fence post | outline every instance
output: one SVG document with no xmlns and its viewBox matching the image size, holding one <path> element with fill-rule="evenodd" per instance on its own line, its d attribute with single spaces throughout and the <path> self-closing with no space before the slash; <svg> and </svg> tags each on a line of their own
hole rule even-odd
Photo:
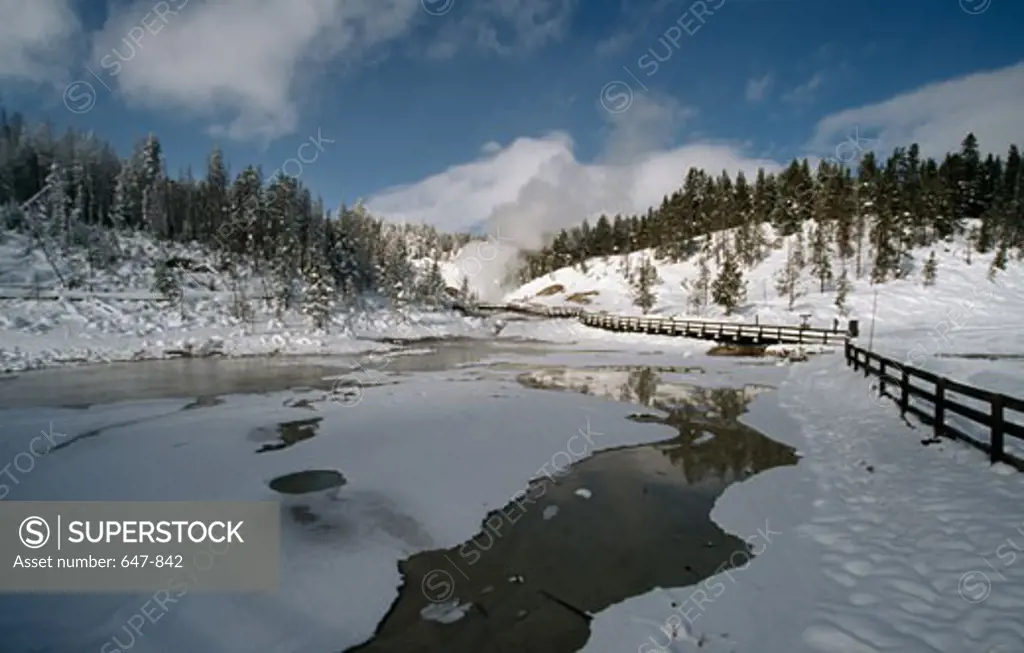
<svg viewBox="0 0 1024 653">
<path fill-rule="evenodd" d="M 851 347 L 849 341 L 846 341 L 844 347 L 844 353 L 845 361 L 848 367 L 852 366 L 851 355 Z"/>
<path fill-rule="evenodd" d="M 879 358 L 879 395 L 880 397 L 885 395 L 885 383 L 886 361 L 884 358 Z"/>
<path fill-rule="evenodd" d="M 992 422 L 991 426 L 990 459 L 992 463 L 1000 462 L 1003 458 L 1004 448 L 1004 403 L 1002 394 L 995 394 L 991 400 L 991 414 Z"/>
<path fill-rule="evenodd" d="M 871 370 L 870 367 L 870 362 L 872 353 L 870 350 L 865 352 L 864 369 L 864 376 L 867 377 L 869 376 Z"/>
<path fill-rule="evenodd" d="M 901 378 L 901 383 L 900 387 L 901 391 L 899 405 L 900 403 L 901 416 L 905 415 L 908 409 L 909 401 L 909 372 L 903 367 Z"/>
<path fill-rule="evenodd" d="M 936 386 L 935 396 L 933 433 L 937 437 L 944 435 L 944 409 L 946 382 L 946 378 L 939 377 L 935 384 Z"/>
</svg>

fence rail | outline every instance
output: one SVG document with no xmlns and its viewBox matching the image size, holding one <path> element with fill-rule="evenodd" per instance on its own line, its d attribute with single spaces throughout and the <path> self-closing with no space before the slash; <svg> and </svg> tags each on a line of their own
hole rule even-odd
<svg viewBox="0 0 1024 653">
<path fill-rule="evenodd" d="M 859 347 L 848 341 L 845 346 L 846 363 L 856 371 L 863 369 L 865 376 L 873 374 L 879 378 L 879 395 L 893 399 L 899 407 L 902 415 L 911 412 L 924 423 L 933 427 L 934 437 L 946 437 L 963 441 L 989 454 L 991 462 L 1005 462 L 1024 472 L 1024 459 L 1006 451 L 1005 442 L 1006 436 L 1024 440 L 1024 424 L 1007 420 L 1006 412 L 1010 411 L 1024 415 L 1024 401 L 1006 395 L 969 386 L 931 372 L 916 368 Z M 958 415 L 989 430 L 989 441 L 985 442 L 946 422 L 947 413 Z M 950 395 L 958 395 L 987 405 L 988 411 L 966 405 Z M 930 411 L 910 403 L 911 396 L 932 404 Z M 896 393 L 887 392 L 889 385 L 896 389 Z"/>
<path fill-rule="evenodd" d="M 765 344 L 827 344 L 841 342 L 856 334 L 856 322 L 851 322 L 849 330 L 840 330 L 837 325 L 832 330 L 807 326 L 777 325 L 633 316 L 616 316 L 603 313 L 588 312 L 579 307 L 551 307 L 523 304 L 483 304 L 476 307 L 483 311 L 508 311 L 555 318 L 575 318 L 585 325 L 609 330 L 678 336 L 742 343 Z"/>
</svg>

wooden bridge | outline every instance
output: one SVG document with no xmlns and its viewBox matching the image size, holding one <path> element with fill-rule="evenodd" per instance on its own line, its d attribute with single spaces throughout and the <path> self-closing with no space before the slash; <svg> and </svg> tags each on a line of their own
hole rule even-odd
<svg viewBox="0 0 1024 653">
<path fill-rule="evenodd" d="M 482 313 L 512 312 L 551 318 L 575 318 L 585 325 L 606 330 L 686 337 L 738 344 L 839 344 L 857 335 L 857 321 L 851 321 L 847 330 L 818 328 L 804 325 L 776 325 L 639 316 L 617 316 L 604 313 L 591 313 L 579 307 L 551 307 L 523 304 L 481 304 L 475 308 Z"/>
</svg>

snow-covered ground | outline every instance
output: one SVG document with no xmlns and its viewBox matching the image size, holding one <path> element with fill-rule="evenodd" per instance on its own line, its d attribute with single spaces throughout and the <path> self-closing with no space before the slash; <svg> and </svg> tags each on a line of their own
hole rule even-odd
<svg viewBox="0 0 1024 653">
<path fill-rule="evenodd" d="M 907 277 L 874 286 L 869 283 L 871 266 L 866 263 L 860 280 L 850 270 L 852 286 L 845 315 L 836 308 L 834 286 L 820 293 L 818 283 L 806 270 L 801 280 L 802 293 L 790 311 L 787 300 L 776 292 L 774 279 L 785 265 L 785 248 L 774 250 L 760 265 L 745 273 L 747 301 L 729 318 L 715 305 L 696 316 L 689 305 L 689 293 L 684 283 L 692 284 L 697 277 L 696 257 L 678 263 L 656 262 L 660 282 L 655 288 L 656 304 L 651 315 L 700 317 L 772 324 L 799 324 L 806 314 L 813 326 L 830 328 L 836 318 L 844 328 L 849 319 L 859 320 L 861 347 L 870 343 L 876 351 L 918 367 L 940 373 L 965 383 L 1024 398 L 1024 330 L 1018 327 L 1024 320 L 1024 265 L 1013 261 L 991 281 L 987 276 L 994 253 L 972 255 L 968 265 L 964 240 L 960 239 L 934 247 L 938 266 L 935 286 L 924 287 L 922 270 L 932 248 L 914 250 Z M 589 311 L 626 315 L 640 314 L 623 273 L 623 256 L 589 259 L 586 273 L 575 267 L 562 268 L 509 292 L 504 299 L 553 306 L 580 305 Z M 649 251 L 630 254 L 630 270 L 636 270 L 643 258 L 654 255 Z M 991 355 L 995 360 L 972 358 L 978 355 Z M 544 292 L 557 285 L 563 288 L 555 292 Z"/>
<path fill-rule="evenodd" d="M 493 322 L 478 318 L 466 318 L 454 313 L 372 310 L 337 315 L 328 332 L 311 329 L 308 318 L 298 313 L 286 314 L 282 321 L 261 310 L 254 320 L 243 322 L 230 317 L 226 305 L 215 298 L 186 300 L 190 308 L 184 318 L 180 309 L 160 303 L 101 299 L 70 301 L 0 300 L 0 372 L 22 371 L 66 364 L 148 360 L 175 357 L 190 349 L 194 355 L 244 356 L 277 354 L 292 355 L 344 354 L 389 348 L 369 339 L 413 337 L 491 335 Z"/>
<path fill-rule="evenodd" d="M 159 244 L 137 234 L 119 234 L 124 262 L 114 270 L 91 269 L 80 250 L 53 256 L 57 271 L 43 252 L 25 236 L 6 234 L 0 248 L 0 374 L 71 364 L 147 360 L 174 357 L 187 350 L 196 355 L 250 356 L 275 354 L 294 355 L 346 354 L 384 348 L 368 339 L 394 337 L 411 338 L 433 336 L 490 336 L 493 322 L 453 314 L 412 309 L 397 311 L 373 305 L 339 311 L 327 332 L 312 329 L 309 317 L 294 309 L 278 320 L 259 298 L 267 292 L 260 276 L 244 266 L 237 273 L 253 315 L 240 320 L 233 311 L 237 299 L 230 279 L 220 272 L 215 255 L 195 245 Z M 178 272 L 176 278 L 185 293 L 182 304 L 171 304 L 154 291 L 154 261 L 174 257 L 190 261 L 198 271 Z M 63 284 L 76 276 L 85 281 L 70 291 Z M 454 277 L 454 265 L 446 262 L 441 268 L 447 277 Z"/>
<path fill-rule="evenodd" d="M 331 538 L 285 518 L 280 591 L 268 595 L 185 595 L 130 641 L 127 621 L 144 609 L 151 595 L 7 596 L 0 598 L 0 625 L 5 651 L 76 653 L 130 645 L 139 653 L 190 650 L 229 653 L 257 650 L 310 653 L 342 650 L 369 637 L 388 609 L 401 582 L 396 563 L 419 551 L 454 546 L 474 535 L 487 511 L 500 508 L 561 451 L 576 452 L 574 460 L 611 448 L 653 442 L 674 435 L 665 427 L 623 419 L 637 407 L 612 400 L 618 372 L 574 374 L 581 384 L 606 383 L 609 398 L 526 389 L 509 373 L 471 369 L 408 375 L 398 384 L 367 389 L 357 406 L 329 401 L 315 403 L 315 415 L 324 418 L 315 437 L 277 452 L 254 456 L 253 430 L 310 415 L 283 401 L 296 393 L 226 396 L 223 404 L 181 411 L 191 399 L 148 400 L 80 409 L 14 409 L 0 413 L 0 456 L 13 461 L 43 429 L 61 443 L 109 424 L 111 429 L 35 459 L 8 489 L 7 500 L 264 500 L 277 498 L 266 484 L 276 476 L 310 468 L 336 468 L 348 478 L 339 501 L 313 495 L 302 501 L 333 529 Z M 505 360 L 535 368 L 621 364 L 695 366 L 674 376 L 704 386 L 762 384 L 779 390 L 758 392 L 744 422 L 801 452 L 799 465 L 776 468 L 729 487 L 711 514 L 723 529 L 747 540 L 757 555 L 692 587 L 659 589 L 624 601 L 596 615 L 585 651 L 851 653 L 976 651 L 1010 653 L 1024 648 L 1024 569 L 1014 552 L 1024 549 L 1019 507 L 1024 477 L 1004 466 L 990 467 L 982 454 L 952 442 L 924 448 L 893 407 L 878 408 L 863 377 L 848 371 L 837 353 L 813 357 L 810 363 L 743 367 L 740 361 L 704 356 L 698 348 L 666 350 L 659 346 L 600 353 L 583 342 L 552 355 L 505 355 Z M 582 431 L 590 434 L 591 446 L 569 441 Z"/>
</svg>

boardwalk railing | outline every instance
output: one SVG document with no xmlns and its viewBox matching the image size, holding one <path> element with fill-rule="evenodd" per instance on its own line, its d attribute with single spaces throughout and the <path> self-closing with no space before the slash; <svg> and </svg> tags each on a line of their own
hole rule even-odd
<svg viewBox="0 0 1024 653">
<path fill-rule="evenodd" d="M 1024 425 L 1006 420 L 1006 411 L 1012 411 L 1024 415 L 1024 401 L 1001 394 L 969 386 L 924 370 L 918 369 L 884 356 L 863 349 L 848 341 L 845 347 L 846 364 L 857 370 L 863 369 L 865 376 L 873 374 L 879 378 L 879 395 L 894 399 L 903 415 L 909 412 L 915 415 L 924 423 L 932 426 L 936 437 L 947 437 L 961 440 L 989 454 L 991 462 L 1005 462 L 1024 472 L 1024 459 L 1005 451 L 1005 436 L 1024 440 Z M 984 442 L 946 422 L 947 413 L 959 415 L 989 431 L 989 442 Z M 956 400 L 956 394 L 987 405 L 987 411 L 969 406 Z M 931 411 L 910 403 L 911 396 L 931 403 Z M 891 394 L 888 390 L 889 386 L 895 390 Z"/>
<path fill-rule="evenodd" d="M 616 316 L 603 313 L 590 313 L 579 307 L 551 307 L 524 304 L 486 305 L 476 307 L 485 311 L 509 311 L 554 318 L 577 318 L 584 325 L 608 330 L 679 336 L 735 342 L 751 343 L 824 344 L 843 342 L 852 335 L 856 336 L 855 323 L 851 324 L 851 331 L 832 330 L 807 326 L 775 325 L 634 316 Z"/>
</svg>

